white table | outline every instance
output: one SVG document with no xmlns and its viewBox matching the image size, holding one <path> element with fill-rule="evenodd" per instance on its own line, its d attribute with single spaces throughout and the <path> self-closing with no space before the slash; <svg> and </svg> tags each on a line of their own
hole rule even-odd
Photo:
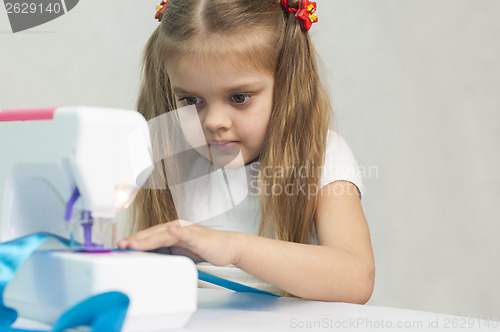
<svg viewBox="0 0 500 332">
<path fill-rule="evenodd" d="M 254 332 L 275 331 L 353 331 L 416 330 L 439 331 L 500 331 L 500 322 L 496 320 L 483 320 L 433 313 L 401 309 L 342 303 L 335 303 L 316 301 L 311 301 L 294 298 L 280 298 L 257 294 L 247 293 L 236 293 L 224 290 L 210 289 L 198 289 L 198 309 L 193 315 L 187 325 L 183 329 L 169 330 L 173 332 L 180 331 L 250 331 Z M 38 324 L 21 319 L 14 326 L 21 327 L 44 327 Z"/>
</svg>

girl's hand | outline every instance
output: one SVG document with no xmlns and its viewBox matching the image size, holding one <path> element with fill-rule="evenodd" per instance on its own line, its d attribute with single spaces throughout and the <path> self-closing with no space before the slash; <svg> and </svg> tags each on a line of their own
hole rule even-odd
<svg viewBox="0 0 500 332">
<path fill-rule="evenodd" d="M 183 252 L 182 248 L 198 256 L 193 258 L 190 254 L 185 255 L 192 258 L 195 262 L 206 261 L 217 266 L 223 266 L 234 263 L 237 259 L 237 251 L 236 246 L 237 242 L 234 238 L 237 233 L 224 231 L 219 231 L 195 224 L 190 224 L 187 226 L 180 226 L 181 222 L 178 220 L 164 224 L 158 225 L 139 232 L 134 235 L 119 241 L 117 246 L 122 249 L 129 249 L 146 251 L 164 247 L 172 247 L 173 254 Z M 184 224 L 189 222 L 182 222 Z"/>
</svg>

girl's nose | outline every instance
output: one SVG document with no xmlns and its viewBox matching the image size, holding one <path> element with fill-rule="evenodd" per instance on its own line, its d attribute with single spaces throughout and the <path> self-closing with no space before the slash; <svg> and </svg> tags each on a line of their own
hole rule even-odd
<svg viewBox="0 0 500 332">
<path fill-rule="evenodd" d="M 219 105 L 207 106 L 203 110 L 203 111 L 199 113 L 203 129 L 213 132 L 220 130 L 228 129 L 232 126 L 232 121 L 229 114 L 229 110 L 225 109 L 224 106 Z"/>
</svg>

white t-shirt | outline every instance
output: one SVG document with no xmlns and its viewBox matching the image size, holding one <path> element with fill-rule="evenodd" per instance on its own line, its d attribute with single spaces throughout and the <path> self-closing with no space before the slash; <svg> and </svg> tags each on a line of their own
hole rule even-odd
<svg viewBox="0 0 500 332">
<path fill-rule="evenodd" d="M 220 213 L 212 211 L 208 214 L 212 218 L 201 221 L 191 214 L 196 211 L 206 215 L 207 204 L 203 209 L 193 206 L 204 199 L 197 198 L 188 200 L 194 203 L 185 207 L 187 220 L 194 221 L 201 225 L 219 230 L 234 231 L 257 235 L 260 222 L 260 204 L 255 180 L 259 167 L 259 163 L 252 163 L 245 166 L 248 194 L 243 185 L 231 185 L 231 178 L 237 179 L 229 173 L 237 171 L 224 171 L 228 174 L 223 177 L 214 172 L 210 178 L 219 178 L 219 180 L 207 180 L 211 187 L 208 191 L 212 193 L 210 202 L 219 201 L 218 211 L 222 208 L 226 212 Z M 343 180 L 355 184 L 362 196 L 365 192 L 359 168 L 350 148 L 343 138 L 335 132 L 330 130 L 327 141 L 327 145 L 320 186 L 322 188 L 332 182 Z M 280 289 L 264 281 L 257 278 L 233 265 L 219 267 L 206 262 L 197 264 L 197 268 L 202 271 L 249 286 L 277 294 Z M 219 287 L 199 280 L 199 288 L 221 288 Z M 316 236 L 312 239 L 311 244 L 318 244 Z M 229 202 L 224 205 L 219 202 L 225 199 Z M 226 198 L 234 195 L 236 199 Z M 241 181 L 241 171 L 238 177 Z M 204 186 L 206 192 L 207 187 Z"/>
</svg>

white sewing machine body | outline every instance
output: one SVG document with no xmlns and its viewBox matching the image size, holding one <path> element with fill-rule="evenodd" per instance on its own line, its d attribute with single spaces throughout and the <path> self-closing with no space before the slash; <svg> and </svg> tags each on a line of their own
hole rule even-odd
<svg viewBox="0 0 500 332">
<path fill-rule="evenodd" d="M 186 257 L 134 252 L 108 252 L 116 242 L 115 214 L 131 203 L 153 169 L 148 123 L 138 112 L 131 111 L 84 107 L 67 107 L 51 109 L 8 111 L 0 111 L 0 242 L 7 241 L 35 232 L 48 232 L 72 239 L 72 248 L 87 252 L 59 251 L 37 251 L 25 262 L 5 291 L 4 302 L 16 309 L 21 316 L 51 323 L 63 312 L 86 297 L 110 290 L 121 291 L 128 295 L 131 301 L 124 328 L 125 331 L 146 331 L 183 327 L 196 308 L 197 272 L 194 263 Z"/>
<path fill-rule="evenodd" d="M 103 219 L 112 223 L 116 213 L 129 205 L 152 170 L 149 135 L 146 121 L 138 112 L 130 111 L 82 107 L 54 109 L 52 119 L 37 119 L 50 114 L 44 109 L 38 117 L 36 111 L 26 116 L 36 119 L 22 121 L 0 121 L 0 150 L 2 161 L 0 165 L 0 239 L 4 241 L 35 232 L 45 231 L 67 237 L 70 228 L 65 220 L 66 206 L 75 188 L 79 190 L 81 196 L 72 207 L 74 211 L 90 211 L 94 219 Z M 2 110 L 0 116 L 7 112 Z"/>
<path fill-rule="evenodd" d="M 4 292 L 4 301 L 7 306 L 15 308 L 22 317 L 52 324 L 66 310 L 89 296 L 109 291 L 119 291 L 124 293 L 131 299 L 122 331 L 159 331 L 183 327 L 196 309 L 197 291 L 197 270 L 189 258 L 182 256 L 175 256 L 138 252 L 125 252 L 91 253 L 67 251 L 40 251 L 35 252 L 21 267 Z"/>
</svg>

